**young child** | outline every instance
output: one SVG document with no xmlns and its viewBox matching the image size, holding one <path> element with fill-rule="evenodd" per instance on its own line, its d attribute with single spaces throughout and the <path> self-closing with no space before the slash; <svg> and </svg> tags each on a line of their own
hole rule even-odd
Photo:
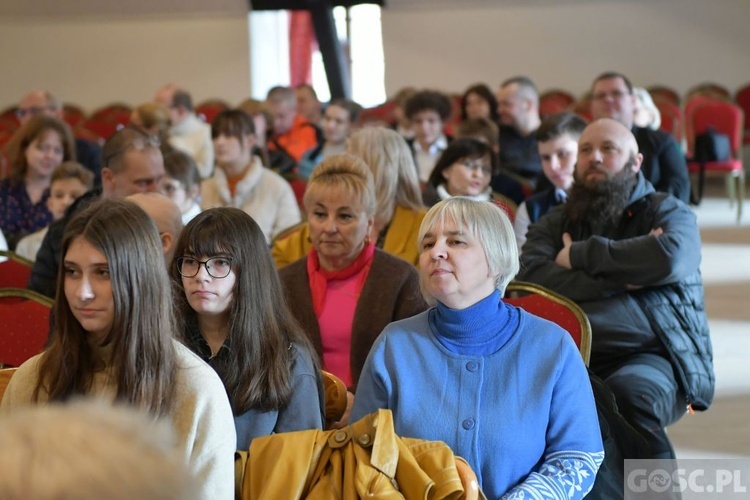
<svg viewBox="0 0 750 500">
<path fill-rule="evenodd" d="M 174 151 L 164 155 L 164 163 L 166 174 L 163 178 L 161 186 L 162 192 L 174 202 L 181 210 L 183 224 L 186 224 L 201 212 L 199 202 L 201 183 L 199 171 L 196 163 L 192 157 L 180 151 Z"/>
<path fill-rule="evenodd" d="M 94 174 L 78 162 L 68 161 L 59 165 L 52 173 L 50 187 L 50 195 L 47 201 L 47 207 L 55 222 L 64 216 L 66 210 L 81 196 L 93 187 Z M 19 241 L 15 251 L 19 255 L 33 262 L 49 227 L 47 227 L 26 236 Z"/>
</svg>

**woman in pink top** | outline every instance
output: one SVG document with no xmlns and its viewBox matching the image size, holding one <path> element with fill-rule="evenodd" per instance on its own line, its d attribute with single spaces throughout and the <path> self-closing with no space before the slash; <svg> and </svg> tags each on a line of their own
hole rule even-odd
<svg viewBox="0 0 750 500">
<path fill-rule="evenodd" d="M 359 158 L 347 153 L 329 157 L 316 167 L 309 181 L 304 200 L 313 248 L 308 255 L 279 271 L 293 313 L 313 342 L 324 368 L 342 379 L 353 394 L 365 359 L 373 342 L 388 323 L 415 315 L 427 308 L 420 294 L 418 275 L 414 266 L 375 248 L 372 238 L 374 216 L 376 205 L 372 174 L 366 164 Z M 347 423 L 348 410 L 341 423 Z"/>
</svg>

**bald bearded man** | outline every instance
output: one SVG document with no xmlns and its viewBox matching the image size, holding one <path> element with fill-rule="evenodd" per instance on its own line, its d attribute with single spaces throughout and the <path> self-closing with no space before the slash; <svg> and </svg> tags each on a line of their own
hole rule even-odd
<svg viewBox="0 0 750 500">
<path fill-rule="evenodd" d="M 686 204 L 669 194 L 656 192 L 640 171 L 643 159 L 634 136 L 628 128 L 615 119 L 603 118 L 588 125 L 579 140 L 575 178 L 567 203 L 557 207 L 530 227 L 522 256 L 518 279 L 540 284 L 576 301 L 587 314 L 593 331 L 590 367 L 614 393 L 621 413 L 649 442 L 653 458 L 674 458 L 674 453 L 664 428 L 677 421 L 688 409 L 706 410 L 712 401 L 714 389 L 712 351 L 704 305 L 704 292 L 700 273 L 701 243 L 695 216 Z"/>
</svg>

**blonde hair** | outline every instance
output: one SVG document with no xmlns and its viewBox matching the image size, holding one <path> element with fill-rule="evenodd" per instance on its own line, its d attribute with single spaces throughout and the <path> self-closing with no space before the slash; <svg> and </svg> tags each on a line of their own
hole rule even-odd
<svg viewBox="0 0 750 500">
<path fill-rule="evenodd" d="M 371 217 L 375 214 L 376 206 L 372 174 L 363 160 L 356 156 L 345 153 L 330 156 L 321 162 L 313 171 L 308 183 L 303 199 L 303 203 L 308 213 L 314 198 L 317 198 L 322 190 L 338 187 L 343 187 L 360 202 L 367 216 Z"/>
<path fill-rule="evenodd" d="M 347 148 L 348 152 L 361 158 L 371 171 L 373 176 L 377 209 L 375 215 L 375 225 L 379 228 L 385 227 L 390 221 L 397 205 L 416 211 L 424 209 L 416 169 L 411 151 L 403 138 L 395 131 L 380 127 L 373 127 L 359 130 L 350 136 Z"/>
<path fill-rule="evenodd" d="M 483 248 L 490 272 L 496 279 L 496 287 L 502 295 L 508 284 L 519 271 L 518 250 L 513 226 L 505 212 L 492 202 L 476 201 L 466 197 L 456 196 L 439 202 L 430 209 L 423 220 L 418 233 L 418 244 L 421 252 L 422 244 L 425 234 L 444 226 L 448 221 L 472 235 Z M 420 272 L 420 285 L 423 296 L 428 304 L 435 306 L 437 300 L 427 291 Z"/>
</svg>

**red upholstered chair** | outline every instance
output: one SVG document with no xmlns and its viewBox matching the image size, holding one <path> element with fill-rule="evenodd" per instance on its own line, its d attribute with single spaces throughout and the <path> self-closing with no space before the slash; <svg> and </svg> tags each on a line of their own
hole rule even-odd
<svg viewBox="0 0 750 500">
<path fill-rule="evenodd" d="M 553 89 L 544 92 L 540 95 L 539 102 L 539 114 L 544 117 L 566 111 L 574 104 L 575 100 L 574 96 L 565 91 L 557 89 Z"/>
<path fill-rule="evenodd" d="M 570 110 L 588 122 L 590 122 L 594 119 L 591 110 L 591 100 L 592 98 L 590 94 L 585 95 L 579 100 L 572 104 Z"/>
<path fill-rule="evenodd" d="M 712 97 L 724 99 L 728 100 L 731 99 L 731 93 L 727 88 L 719 84 L 710 82 L 705 82 L 692 87 L 687 93 L 687 97 L 689 98 L 695 95 L 706 95 Z"/>
<path fill-rule="evenodd" d="M 743 111 L 746 116 L 750 115 L 750 83 L 738 89 L 738 90 L 735 96 L 735 101 L 737 104 Z M 746 144 L 750 144 L 750 124 L 746 123 L 745 127 L 743 143 Z"/>
<path fill-rule="evenodd" d="M 110 121 L 123 124 L 124 125 L 129 123 L 132 109 L 129 105 L 121 103 L 114 103 L 102 107 L 94 111 L 91 115 L 90 119 Z"/>
<path fill-rule="evenodd" d="M 68 123 L 70 127 L 74 129 L 83 123 L 86 119 L 86 115 L 82 108 L 72 104 L 63 104 L 63 117 L 64 121 Z"/>
<path fill-rule="evenodd" d="M 672 135 L 679 144 L 682 144 L 684 129 L 684 116 L 679 106 L 669 101 L 659 98 L 655 98 L 654 102 L 661 115 L 661 120 L 660 129 Z"/>
<path fill-rule="evenodd" d="M 204 122 L 211 124 L 217 115 L 221 112 L 230 108 L 231 106 L 225 101 L 218 99 L 211 99 L 203 102 L 195 107 L 195 113 L 202 118 Z"/>
<path fill-rule="evenodd" d="M 731 149 L 731 157 L 725 161 L 713 161 L 705 163 L 705 172 L 723 174 L 726 178 L 728 195 L 731 204 L 737 201 L 737 222 L 741 220 L 745 188 L 745 177 L 742 159 L 742 138 L 744 130 L 744 113 L 740 107 L 729 101 L 710 99 L 699 103 L 690 108 L 689 114 L 686 113 L 686 129 L 689 133 L 688 137 L 688 158 L 692 157 L 696 137 L 712 126 L 719 133 L 728 135 Z M 700 163 L 691 159 L 688 163 L 688 169 L 691 174 L 698 174 L 700 170 Z"/>
<path fill-rule="evenodd" d="M 0 332 L 0 365 L 6 367 L 17 367 L 30 358 L 42 351 L 49 336 L 49 319 L 53 301 L 49 298 L 29 290 L 13 288 L 0 289 L 0 322 L 3 326 Z"/>
<path fill-rule="evenodd" d="M 0 260 L 7 259 L 0 263 L 0 288 L 26 288 L 32 269 L 34 263 L 12 252 L 6 251 L 0 251 Z"/>
<path fill-rule="evenodd" d="M 647 86 L 647 90 L 651 96 L 655 100 L 660 99 L 671 103 L 676 106 L 680 106 L 680 97 L 679 93 L 675 90 L 669 87 L 661 85 L 656 85 L 648 87 Z"/>
<path fill-rule="evenodd" d="M 371 124 L 371 123 L 387 125 L 393 122 L 393 111 L 396 106 L 394 101 L 386 101 L 386 102 L 375 107 L 362 110 L 360 114 L 360 124 Z"/>
<path fill-rule="evenodd" d="M 584 362 L 588 365 L 590 357 L 591 343 L 591 328 L 588 318 L 581 308 L 573 301 L 546 288 L 535 284 L 517 281 L 513 281 L 507 286 L 503 301 L 521 308 L 530 313 L 555 323 L 570 333 L 581 353 Z"/>
</svg>

